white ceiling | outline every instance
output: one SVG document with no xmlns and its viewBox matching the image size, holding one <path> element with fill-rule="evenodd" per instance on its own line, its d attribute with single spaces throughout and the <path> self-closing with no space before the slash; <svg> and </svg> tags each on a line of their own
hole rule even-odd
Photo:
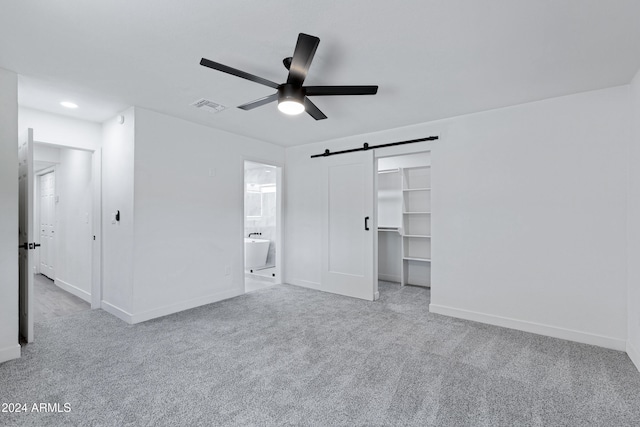
<svg viewBox="0 0 640 427">
<path fill-rule="evenodd" d="M 577 92 L 627 84 L 640 67 L 640 1 L 636 0 L 423 0 L 395 2 L 378 0 L 332 1 L 189 1 L 113 0 L 100 2 L 83 0 L 37 1 L 0 0 L 0 67 L 19 73 L 19 101 L 20 105 L 100 122 L 131 104 L 285 146 L 289 146 L 366 133 Z M 314 97 L 313 101 L 329 118 L 319 122 L 306 115 L 291 117 L 278 113 L 275 102 L 248 112 L 234 107 L 275 92 L 270 88 L 200 66 L 201 56 L 280 83 L 287 79 L 281 60 L 292 54 L 299 31 L 320 37 L 321 41 L 306 81 L 308 85 L 379 84 L 377 96 Z M 230 107 L 216 115 L 196 109 L 189 104 L 203 97 Z M 81 108 L 66 111 L 58 103 L 64 99 L 74 100 Z"/>
</svg>

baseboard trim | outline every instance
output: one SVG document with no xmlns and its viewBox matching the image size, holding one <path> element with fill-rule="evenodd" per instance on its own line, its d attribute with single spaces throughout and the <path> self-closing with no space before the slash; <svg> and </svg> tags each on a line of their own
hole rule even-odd
<svg viewBox="0 0 640 427">
<path fill-rule="evenodd" d="M 5 348 L 0 349 L 0 363 L 19 358 L 21 357 L 21 348 L 19 344 L 16 344 Z"/>
<path fill-rule="evenodd" d="M 105 311 L 126 322 L 132 325 L 133 321 L 133 314 L 129 313 L 110 303 L 103 300 L 101 303 L 101 308 Z"/>
<path fill-rule="evenodd" d="M 640 371 L 640 353 L 632 344 L 630 340 L 627 340 L 626 347 L 626 351 L 629 357 L 639 371 Z"/>
<path fill-rule="evenodd" d="M 189 300 L 174 304 L 153 309 L 139 313 L 136 313 L 131 316 L 131 323 L 135 324 L 194 308 L 231 298 L 244 294 L 244 290 L 230 289 L 210 295 Z"/>
<path fill-rule="evenodd" d="M 400 276 L 392 275 L 380 274 L 379 272 L 378 277 L 378 279 L 384 281 L 399 283 L 401 282 L 401 278 Z"/>
<path fill-rule="evenodd" d="M 71 284 L 60 279 L 56 278 L 54 281 L 54 284 L 64 290 L 78 297 L 91 304 L 91 295 L 90 293 L 79 288 Z"/>
<path fill-rule="evenodd" d="M 312 289 L 317 290 L 322 290 L 320 284 L 321 283 L 304 280 L 298 279 L 294 279 L 292 280 L 287 280 L 285 283 L 293 285 Z"/>
<path fill-rule="evenodd" d="M 625 340 L 563 328 L 499 316 L 434 304 L 429 304 L 429 312 L 474 321 L 527 332 L 542 335 L 608 348 L 621 351 L 626 351 L 627 347 L 627 343 Z"/>
</svg>

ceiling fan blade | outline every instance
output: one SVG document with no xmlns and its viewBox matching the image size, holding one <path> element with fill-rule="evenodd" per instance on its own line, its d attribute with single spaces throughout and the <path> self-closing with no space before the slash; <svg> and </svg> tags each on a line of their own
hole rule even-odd
<svg viewBox="0 0 640 427">
<path fill-rule="evenodd" d="M 304 88 L 307 96 L 322 96 L 345 95 L 372 95 L 377 94 L 378 86 L 308 86 Z"/>
<path fill-rule="evenodd" d="M 307 98 L 305 97 L 304 101 L 305 111 L 310 115 L 316 120 L 322 120 L 327 118 L 327 116 L 314 104 Z"/>
<path fill-rule="evenodd" d="M 298 86 L 302 85 L 306 77 L 320 40 L 319 38 L 302 33 L 300 32 L 291 62 L 287 83 Z"/>
<path fill-rule="evenodd" d="M 245 110 L 250 110 L 269 103 L 277 100 L 278 98 L 278 94 L 277 92 L 273 94 L 244 104 L 237 107 L 238 108 Z"/>
<path fill-rule="evenodd" d="M 258 83 L 277 89 L 279 84 L 271 81 L 251 74 L 204 58 L 201 58 L 200 65 L 207 67 L 226 73 L 242 78 Z"/>
</svg>

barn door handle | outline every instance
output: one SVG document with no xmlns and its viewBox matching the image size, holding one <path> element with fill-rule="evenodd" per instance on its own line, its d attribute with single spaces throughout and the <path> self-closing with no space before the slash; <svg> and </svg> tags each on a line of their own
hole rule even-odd
<svg viewBox="0 0 640 427">
<path fill-rule="evenodd" d="M 365 230 L 367 230 L 368 232 L 369 228 L 368 223 L 369 217 L 367 217 L 369 216 L 365 217 L 364 222 L 365 226 Z"/>
</svg>

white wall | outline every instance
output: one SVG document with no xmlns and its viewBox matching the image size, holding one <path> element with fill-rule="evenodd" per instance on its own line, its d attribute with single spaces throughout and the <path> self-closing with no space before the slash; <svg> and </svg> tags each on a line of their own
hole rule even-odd
<svg viewBox="0 0 640 427">
<path fill-rule="evenodd" d="M 18 193 L 18 117 L 17 94 L 17 74 L 0 68 L 0 135 L 0 204 L 1 208 L 0 219 L 0 363 L 20 356 L 20 347 L 18 343 Z"/>
<path fill-rule="evenodd" d="M 55 283 L 62 288 L 91 303 L 91 262 L 92 240 L 92 192 L 93 188 L 92 169 L 92 153 L 87 151 L 63 148 L 60 151 L 60 162 L 56 169 L 56 194 L 58 198 L 56 205 L 56 254 Z"/>
<path fill-rule="evenodd" d="M 243 203 L 244 157 L 282 164 L 285 150 L 281 147 L 196 124 L 140 108 L 135 108 L 135 229 L 133 291 L 133 322 L 142 321 L 244 293 L 243 248 L 244 244 Z M 224 274 L 229 266 L 231 275 Z"/>
<path fill-rule="evenodd" d="M 632 104 L 631 116 L 632 134 L 629 157 L 629 169 L 630 177 L 629 181 L 628 218 L 628 331 L 627 352 L 640 371 L 640 70 L 630 85 Z"/>
<path fill-rule="evenodd" d="M 122 113 L 125 119 L 121 125 L 116 117 L 103 123 L 102 140 L 102 203 L 103 209 L 102 222 L 103 244 L 103 279 L 101 304 L 104 309 L 127 321 L 133 311 L 133 289 L 134 201 L 134 163 L 135 117 L 134 107 L 132 107 Z M 119 209 L 122 219 L 114 225 L 112 222 L 112 216 Z"/>
<path fill-rule="evenodd" d="M 102 140 L 102 128 L 101 124 L 84 120 L 79 120 L 64 116 L 23 107 L 19 107 L 19 130 L 30 128 L 34 129 L 34 140 L 64 146 L 87 149 L 88 150 L 96 150 L 100 148 Z"/>
<path fill-rule="evenodd" d="M 628 86 L 624 86 L 558 98 L 336 141 L 287 149 L 286 282 L 317 288 L 320 281 L 320 239 L 322 203 L 320 199 L 319 162 L 308 157 L 326 149 L 335 149 L 438 135 L 442 138 L 432 144 L 433 218 L 432 311 L 623 350 L 626 338 L 626 224 L 628 116 L 629 103 Z"/>
</svg>

